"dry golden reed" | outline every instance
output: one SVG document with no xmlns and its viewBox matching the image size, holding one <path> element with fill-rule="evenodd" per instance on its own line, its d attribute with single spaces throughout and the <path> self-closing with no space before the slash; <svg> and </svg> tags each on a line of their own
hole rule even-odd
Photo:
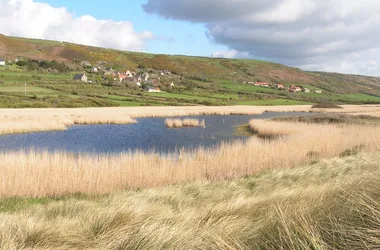
<svg viewBox="0 0 380 250">
<path fill-rule="evenodd" d="M 100 197 L 75 196 L 43 199 L 23 198 L 0 199 L 0 249 L 86 249 L 90 250 L 133 249 L 235 249 L 243 250 L 248 249 L 378 249 L 380 238 L 379 226 L 380 222 L 379 190 L 380 180 L 379 155 L 360 154 L 354 157 L 338 158 L 296 168 L 268 171 L 264 174 L 246 177 L 231 181 L 211 182 L 195 182 L 182 185 L 153 189 L 127 190 Z"/>
<path fill-rule="evenodd" d="M 202 126 L 200 127 L 205 127 L 205 121 L 203 120 L 201 121 L 197 119 L 186 119 L 180 120 L 182 119 L 175 119 L 169 118 L 165 120 L 165 123 L 166 127 L 171 128 L 191 127 L 197 127 Z"/>
<path fill-rule="evenodd" d="M 0 153 L 0 196 L 57 196 L 65 194 L 80 192 L 88 194 L 102 194 L 129 188 L 154 187 L 194 181 L 210 180 L 210 181 L 231 179 L 255 173 L 264 169 L 273 169 L 294 167 L 320 159 L 338 156 L 345 153 L 361 149 L 372 150 L 380 140 L 380 127 L 359 125 L 325 125 L 305 124 L 300 126 L 296 133 L 280 137 L 275 140 L 265 140 L 253 137 L 244 142 L 223 143 L 216 149 L 206 149 L 200 148 L 194 151 L 180 150 L 175 154 L 164 156 L 154 153 L 146 153 L 140 152 L 111 155 L 74 154 L 62 152 L 51 153 L 45 152 L 22 152 Z"/>
<path fill-rule="evenodd" d="M 265 106 L 236 106 L 214 107 L 207 106 L 181 107 L 136 107 L 114 108 L 89 108 L 67 109 L 56 109 L 52 108 L 46 109 L 0 109 L 0 134 L 19 133 L 39 131 L 58 130 L 63 130 L 68 126 L 74 124 L 98 124 L 123 123 L 127 124 L 136 122 L 134 118 L 155 117 L 168 117 L 183 116 L 206 115 L 250 115 L 261 114 L 264 112 L 337 112 L 351 114 L 368 114 L 380 116 L 380 106 L 372 105 L 363 105 L 359 106 L 349 105 L 344 105 L 342 109 L 312 109 L 310 105 L 300 105 L 296 106 L 275 106 L 271 107 Z"/>
</svg>

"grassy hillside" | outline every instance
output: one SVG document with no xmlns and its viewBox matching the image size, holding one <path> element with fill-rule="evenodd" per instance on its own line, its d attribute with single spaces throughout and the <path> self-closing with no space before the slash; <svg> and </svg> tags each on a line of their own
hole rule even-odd
<svg viewBox="0 0 380 250">
<path fill-rule="evenodd" d="M 23 81 L 33 82 L 38 89 L 30 89 L 29 93 L 37 98 L 50 97 L 58 98 L 58 102 L 64 97 L 72 98 L 72 93 L 77 93 L 82 98 L 94 98 L 104 106 L 175 105 L 255 105 L 304 104 L 322 102 L 362 104 L 360 103 L 380 103 L 380 78 L 317 72 L 308 72 L 278 64 L 255 60 L 218 59 L 199 57 L 160 55 L 112 50 L 62 42 L 17 38 L 0 35 L 0 57 L 10 60 L 14 60 L 18 57 L 32 59 L 63 62 L 71 68 L 72 74 L 49 71 L 27 70 L 21 67 L 10 66 L 0 69 L 0 104 L 4 107 L 10 106 L 1 101 L 2 96 L 7 96 L 11 95 L 18 100 L 19 106 L 33 106 L 37 105 L 56 106 L 53 101 L 31 99 L 27 96 L 22 95 L 22 85 Z M 178 87 L 165 95 L 141 94 L 119 86 L 96 86 L 90 85 L 78 87 L 71 82 L 73 73 L 84 71 L 78 63 L 85 60 L 92 64 L 113 68 L 121 71 L 132 70 L 137 71 L 142 70 L 154 72 L 160 70 L 168 70 L 178 77 L 169 79 L 175 81 Z M 255 82 L 258 81 L 267 81 L 274 84 L 278 83 L 298 85 L 313 90 L 322 89 L 324 94 L 306 93 L 295 94 L 273 89 L 267 89 L 241 84 L 245 82 Z M 76 105 L 76 101 L 72 100 L 73 106 L 97 106 L 97 104 L 87 102 Z M 54 90 L 55 94 L 51 92 L 48 96 L 41 88 Z M 93 82 L 96 82 L 96 75 L 91 75 Z M 40 104 L 35 104 L 38 100 Z"/>
</svg>

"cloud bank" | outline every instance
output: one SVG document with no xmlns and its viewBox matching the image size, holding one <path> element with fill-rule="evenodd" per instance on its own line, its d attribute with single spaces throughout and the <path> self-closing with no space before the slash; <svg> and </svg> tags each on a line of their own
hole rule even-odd
<svg viewBox="0 0 380 250">
<path fill-rule="evenodd" d="M 140 51 L 144 49 L 144 44 L 146 40 L 153 38 L 153 34 L 147 31 L 139 33 L 135 31 L 132 23 L 127 21 L 117 22 L 110 20 L 100 20 L 88 15 L 77 17 L 70 13 L 64 8 L 56 8 L 44 3 L 35 2 L 32 0 L 0 0 L 0 33 L 10 36 L 14 36 L 43 39 L 63 41 L 95 46 L 125 50 Z"/>
<path fill-rule="evenodd" d="M 228 46 L 231 51 L 223 52 L 216 52 L 213 56 L 239 57 L 248 55 L 249 57 L 270 60 L 311 70 L 322 70 L 375 75 L 380 75 L 380 14 L 380 5 L 378 0 L 241 0 L 191 0 L 149 0 L 143 6 L 145 11 L 152 14 L 156 14 L 169 19 L 190 21 L 204 24 L 207 30 L 207 34 L 213 42 Z"/>
</svg>

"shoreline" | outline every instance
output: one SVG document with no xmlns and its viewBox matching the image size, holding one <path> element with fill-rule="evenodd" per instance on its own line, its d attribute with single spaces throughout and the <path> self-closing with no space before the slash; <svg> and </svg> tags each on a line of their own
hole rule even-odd
<svg viewBox="0 0 380 250">
<path fill-rule="evenodd" d="M 291 113 L 295 112 L 332 113 L 342 113 L 354 115 L 360 115 L 364 114 L 380 117 L 380 105 L 342 105 L 343 109 L 312 109 L 312 105 L 298 105 L 296 106 L 222 106 L 197 106 L 179 107 L 175 106 L 159 107 L 122 107 L 100 108 L 73 108 L 21 109 L 0 109 L 0 135 L 59 130 L 65 130 L 68 126 L 76 124 L 128 124 L 135 123 L 137 118 L 172 117 L 206 115 L 258 115 L 267 112 L 287 112 Z"/>
</svg>

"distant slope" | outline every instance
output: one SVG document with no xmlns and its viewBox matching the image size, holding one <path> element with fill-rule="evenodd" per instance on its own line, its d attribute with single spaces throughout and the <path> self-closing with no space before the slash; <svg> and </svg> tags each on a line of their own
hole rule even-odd
<svg viewBox="0 0 380 250">
<path fill-rule="evenodd" d="M 297 84 L 302 84 L 311 85 L 324 90 L 328 92 L 342 94 L 356 94 L 356 93 L 380 96 L 380 78 L 374 77 L 361 76 L 319 72 L 307 72 L 294 68 L 278 64 L 255 60 L 219 59 L 200 57 L 178 56 L 164 55 L 157 55 L 144 53 L 126 52 L 116 50 L 99 48 L 62 42 L 31 39 L 17 38 L 0 35 L 0 56 L 8 60 L 13 60 L 19 56 L 28 58 L 60 61 L 71 63 L 75 60 L 78 61 L 87 60 L 94 64 L 102 62 L 120 70 L 127 69 L 136 69 L 140 67 L 150 68 L 160 70 L 167 69 L 179 75 L 197 77 L 207 79 L 222 83 L 226 81 L 234 82 L 253 81 L 268 81 L 274 83 Z"/>
</svg>

